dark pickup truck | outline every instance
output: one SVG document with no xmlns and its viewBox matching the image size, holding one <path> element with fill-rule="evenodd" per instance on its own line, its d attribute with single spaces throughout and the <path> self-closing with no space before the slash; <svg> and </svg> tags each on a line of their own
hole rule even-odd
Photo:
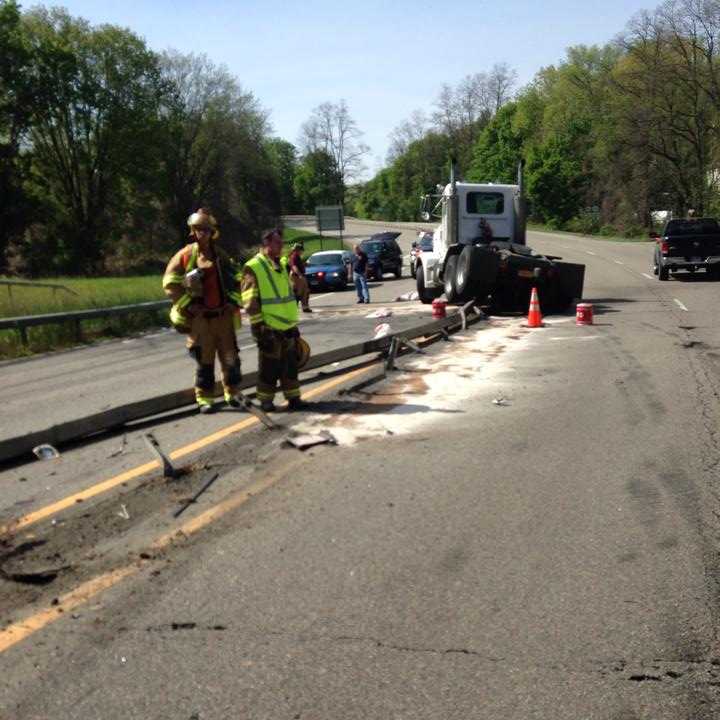
<svg viewBox="0 0 720 720">
<path fill-rule="evenodd" d="M 699 269 L 704 269 L 715 280 L 720 279 L 720 226 L 715 218 L 694 218 L 690 219 L 674 219 L 667 222 L 662 235 L 655 233 L 650 235 L 657 240 L 654 255 L 654 272 L 660 281 L 668 281 L 670 271 L 686 270 L 692 273 Z"/>
</svg>

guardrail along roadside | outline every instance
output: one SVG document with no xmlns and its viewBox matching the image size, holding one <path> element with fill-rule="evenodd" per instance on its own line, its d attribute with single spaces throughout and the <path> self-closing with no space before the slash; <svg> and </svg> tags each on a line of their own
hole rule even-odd
<svg viewBox="0 0 720 720">
<path fill-rule="evenodd" d="M 21 344 L 26 348 L 29 343 L 27 330 L 31 327 L 59 324 L 72 324 L 74 331 L 74 337 L 77 342 L 83 342 L 82 323 L 84 321 L 124 316 L 140 313 L 154 313 L 169 308 L 171 304 L 169 300 L 156 301 L 104 308 L 99 308 L 59 313 L 53 313 L 23 316 L 0 319 L 0 330 L 15 330 L 19 333 Z"/>
</svg>

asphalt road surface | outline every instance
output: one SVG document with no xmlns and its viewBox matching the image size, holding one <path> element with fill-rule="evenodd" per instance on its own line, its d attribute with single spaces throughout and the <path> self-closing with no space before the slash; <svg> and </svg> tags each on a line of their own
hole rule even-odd
<svg viewBox="0 0 720 720">
<path fill-rule="evenodd" d="M 278 421 L 298 432 L 330 431 L 339 441 L 301 453 L 239 413 L 176 416 L 152 428 L 167 449 L 181 449 L 187 475 L 171 481 L 141 467 L 150 459 L 136 430 L 66 450 L 59 459 L 9 468 L 1 473 L 0 520 L 5 526 L 0 593 L 0 718 L 324 719 L 328 718 L 706 720 L 720 716 L 718 476 L 720 361 L 716 308 L 720 286 L 699 275 L 660 283 L 651 275 L 652 245 L 530 233 L 532 247 L 587 265 L 585 300 L 594 304 L 595 326 L 576 328 L 573 316 L 548 317 L 545 328 L 529 331 L 518 317 L 490 318 L 417 356 L 405 355 L 384 381 L 375 366 L 318 379 L 306 387 L 312 410 L 298 415 L 277 413 Z M 95 355 L 120 360 L 114 372 L 129 394 L 164 383 L 181 351 L 176 338 L 140 338 L 133 360 L 133 344 L 114 343 L 3 367 L 6 389 L 14 387 L 10 372 L 68 372 L 57 385 L 74 383 L 71 364 L 92 368 Z M 350 327 L 337 296 L 313 297 L 313 305 L 337 309 L 309 320 L 328 344 L 336 326 L 357 338 L 373 321 L 356 315 Z M 410 280 L 387 281 L 372 291 L 384 303 L 409 288 Z M 352 224 L 346 232 L 357 238 L 381 226 Z M 177 518 L 172 516 L 209 482 L 209 488 Z M 413 224 L 404 229 L 403 243 L 414 237 Z M 45 397 L 35 413 L 51 413 Z M 21 396 L 33 403 L 32 383 Z M 105 388 L 99 369 L 93 388 Z"/>
</svg>

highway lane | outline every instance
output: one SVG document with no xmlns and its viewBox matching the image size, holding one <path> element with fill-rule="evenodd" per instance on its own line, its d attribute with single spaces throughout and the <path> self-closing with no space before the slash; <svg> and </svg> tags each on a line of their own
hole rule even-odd
<svg viewBox="0 0 720 720">
<path fill-rule="evenodd" d="M 523 330 L 520 319 L 495 320 L 403 366 L 410 371 L 352 396 L 352 409 L 334 398 L 300 420 L 332 429 L 344 443 L 303 455 L 277 448 L 267 467 L 250 454 L 264 435 L 242 434 L 199 456 L 223 469 L 222 485 L 203 501 L 207 508 L 233 486 L 263 488 L 186 547 L 179 546 L 0 655 L 0 716 L 30 718 L 356 718 L 501 718 L 709 720 L 718 716 L 718 453 L 716 285 L 695 281 L 662 283 L 646 278 L 652 246 L 537 234 L 530 241 L 538 249 L 588 263 L 586 298 L 595 304 L 596 326 L 577 329 L 571 316 L 551 319 L 542 331 Z M 88 478 L 98 473 L 111 440 L 63 455 L 67 474 L 80 456 Z M 117 544 L 148 540 L 159 528 L 151 522 Z M 184 418 L 174 432 L 198 436 L 197 418 Z M 53 464 L 34 464 L 20 488 L 34 482 L 33 472 Z M 48 538 L 54 527 L 45 522 L 34 532 Z"/>
</svg>

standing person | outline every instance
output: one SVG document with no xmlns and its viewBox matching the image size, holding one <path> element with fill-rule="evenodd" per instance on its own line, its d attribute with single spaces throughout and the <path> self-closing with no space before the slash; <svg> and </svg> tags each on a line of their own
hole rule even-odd
<svg viewBox="0 0 720 720">
<path fill-rule="evenodd" d="M 179 332 L 187 333 L 187 349 L 196 363 L 195 394 L 200 413 L 212 413 L 215 382 L 215 357 L 220 361 L 225 402 L 234 408 L 241 404 L 236 397 L 241 380 L 240 362 L 235 331 L 239 318 L 240 294 L 236 286 L 237 281 L 230 258 L 215 244 L 220 235 L 215 218 L 206 210 L 201 208 L 187 218 L 191 242 L 174 255 L 168 263 L 163 279 L 163 289 L 173 303 L 170 314 L 171 323 Z"/>
<path fill-rule="evenodd" d="M 298 364 L 297 341 L 300 336 L 298 328 L 298 310 L 287 267 L 287 261 L 281 259 L 282 245 L 281 230 L 273 229 L 263 234 L 261 251 L 245 264 L 242 279 L 242 301 L 250 320 L 252 333 L 259 350 L 257 396 L 261 403 L 261 408 L 267 413 L 275 410 L 274 399 L 278 382 L 288 403 L 288 410 L 299 410 L 308 406 L 300 398 L 301 393 L 298 377 Z"/>
<path fill-rule="evenodd" d="M 302 253 L 304 249 L 303 245 L 298 243 L 294 245 L 291 252 L 288 257 L 287 263 L 290 276 L 296 298 L 301 302 L 303 312 L 312 313 L 309 303 L 309 287 L 305 275 L 305 263 L 302 257 Z"/>
<path fill-rule="evenodd" d="M 356 290 L 358 295 L 358 299 L 357 303 L 361 304 L 370 302 L 369 291 L 367 280 L 368 257 L 358 244 L 354 245 L 353 273 Z"/>
</svg>

